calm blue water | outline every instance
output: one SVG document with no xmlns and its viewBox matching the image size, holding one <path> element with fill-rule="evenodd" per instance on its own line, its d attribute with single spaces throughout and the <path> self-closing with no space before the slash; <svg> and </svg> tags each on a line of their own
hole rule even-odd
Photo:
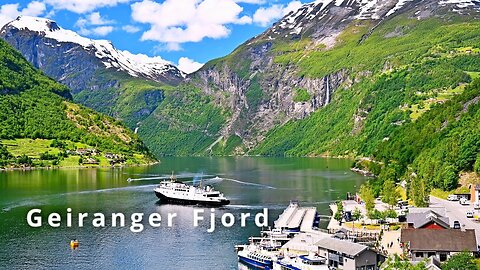
<svg viewBox="0 0 480 270">
<path fill-rule="evenodd" d="M 299 200 L 302 205 L 315 205 L 320 213 L 329 214 L 328 205 L 330 201 L 344 197 L 346 192 L 356 190 L 366 179 L 349 171 L 351 161 L 334 159 L 305 158 L 166 158 L 158 165 L 147 167 L 135 167 L 119 169 L 87 169 L 43 170 L 24 172 L 17 171 L 0 173 L 0 269 L 238 269 L 234 245 L 246 242 L 249 236 L 259 234 L 260 229 L 253 224 L 253 217 L 249 218 L 247 228 L 240 227 L 239 220 L 241 212 L 258 213 L 266 206 L 269 210 L 271 224 L 291 200 Z M 171 174 L 172 170 L 180 176 L 191 176 L 196 174 L 215 175 L 228 179 L 214 184 L 216 188 L 225 193 L 232 201 L 231 205 L 216 210 L 217 218 L 228 211 L 238 218 L 237 223 L 229 229 L 218 225 L 215 232 L 207 233 L 209 222 L 200 223 L 200 227 L 193 227 L 193 211 L 200 207 L 159 204 L 152 190 L 158 180 L 142 180 L 127 182 L 128 178 L 143 178 Z M 59 212 L 65 220 L 67 207 L 72 208 L 72 212 L 105 213 L 108 225 L 104 228 L 94 228 L 89 217 L 83 228 L 76 228 L 76 217 L 72 228 L 67 228 L 64 221 L 60 228 L 52 228 L 45 224 L 40 228 L 30 228 L 26 222 L 26 213 L 33 208 L 40 208 L 44 213 Z M 148 214 L 156 212 L 161 213 L 164 224 L 159 228 L 151 228 L 145 220 L 145 231 L 133 234 L 128 228 L 130 224 L 128 215 L 136 212 Z M 109 215 L 112 211 L 126 213 L 126 228 L 111 228 Z M 166 226 L 167 213 L 178 213 L 171 228 Z M 74 238 L 79 239 L 80 247 L 76 250 L 71 250 L 68 244 Z M 206 222 L 210 212 L 206 209 Z"/>
</svg>

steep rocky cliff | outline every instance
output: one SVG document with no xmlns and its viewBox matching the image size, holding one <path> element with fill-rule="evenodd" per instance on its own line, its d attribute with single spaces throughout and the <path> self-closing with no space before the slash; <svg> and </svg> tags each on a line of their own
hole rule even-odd
<svg viewBox="0 0 480 270">
<path fill-rule="evenodd" d="M 318 52 L 334 55 L 347 43 L 352 47 L 346 49 L 349 51 L 362 45 L 376 29 L 396 16 L 406 16 L 421 21 L 430 18 L 441 18 L 452 12 L 465 16 L 478 14 L 479 3 L 475 1 L 453 1 L 371 0 L 335 1 L 323 0 L 306 4 L 296 11 L 291 12 L 265 32 L 242 45 L 230 55 L 207 63 L 202 69 L 189 78 L 190 82 L 202 89 L 204 93 L 213 96 L 215 105 L 228 109 L 231 113 L 220 133 L 219 138 L 215 143 L 226 144 L 229 137 L 234 136 L 241 138 L 242 144 L 238 144 L 234 151 L 236 154 L 249 152 L 262 142 L 269 131 L 292 120 L 300 120 L 332 102 L 334 94 L 339 87 L 349 88 L 355 83 L 355 79 L 372 75 L 372 66 L 352 63 L 348 63 L 348 57 L 353 57 L 350 53 L 338 55 L 339 59 L 322 63 L 322 58 L 316 63 L 310 63 L 314 68 L 303 68 L 301 63 L 313 60 Z M 390 36 L 402 36 L 401 30 L 409 26 L 400 25 Z M 315 72 L 315 65 L 324 65 L 319 72 Z M 384 59 L 382 65 L 390 68 L 388 60 Z M 361 117 L 357 117 L 357 126 L 362 126 Z M 215 149 L 215 144 L 207 150 Z"/>
<path fill-rule="evenodd" d="M 247 41 L 229 55 L 209 62 L 200 70 L 184 79 L 182 74 L 174 72 L 166 79 L 132 68 L 111 55 L 127 54 L 123 52 L 104 53 L 98 48 L 112 46 L 102 42 L 92 46 L 79 46 L 71 43 L 51 40 L 45 35 L 22 28 L 4 28 L 1 35 L 23 53 L 31 62 L 74 89 L 74 99 L 86 105 L 122 119 L 144 139 L 146 144 L 158 155 L 218 154 L 305 155 L 372 155 L 386 142 L 393 140 L 393 133 L 416 120 L 435 106 L 453 98 L 476 76 L 478 52 L 478 25 L 480 3 L 476 0 L 316 0 L 287 15 L 263 33 Z M 90 80 L 77 80 L 74 70 L 82 70 L 81 76 L 91 76 Z M 396 84 L 390 84 L 395 80 L 401 80 Z M 62 56 L 68 51 L 69 58 Z"/>
</svg>

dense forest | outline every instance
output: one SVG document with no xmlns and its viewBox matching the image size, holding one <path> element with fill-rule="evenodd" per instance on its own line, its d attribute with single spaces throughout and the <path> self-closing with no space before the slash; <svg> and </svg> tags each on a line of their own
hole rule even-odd
<svg viewBox="0 0 480 270">
<path fill-rule="evenodd" d="M 144 162 L 151 160 L 151 156 L 138 137 L 116 120 L 98 113 L 94 111 L 72 103 L 69 89 L 57 83 L 32 67 L 23 57 L 6 43 L 0 39 L 0 140 L 13 140 L 23 138 L 57 140 L 82 143 L 84 145 L 102 152 L 111 152 L 120 154 L 127 159 L 131 158 L 135 153 L 137 157 L 144 156 L 137 162 Z M 15 156 L 9 153 L 8 146 L 2 145 L 0 149 L 0 161 L 3 166 L 10 164 L 21 164 L 32 165 L 31 160 L 26 156 Z"/>
</svg>

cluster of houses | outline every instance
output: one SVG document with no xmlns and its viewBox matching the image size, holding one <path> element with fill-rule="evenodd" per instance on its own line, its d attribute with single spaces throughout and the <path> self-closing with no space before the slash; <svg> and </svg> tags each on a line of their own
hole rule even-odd
<svg viewBox="0 0 480 270">
<path fill-rule="evenodd" d="M 387 257 L 394 254 L 398 255 L 414 264 L 425 262 L 429 270 L 440 270 L 440 265 L 454 255 L 461 252 L 467 252 L 473 255 L 477 255 L 479 250 L 477 243 L 477 230 L 464 228 L 458 220 L 451 220 L 445 207 L 434 206 L 422 208 L 408 207 L 406 213 L 402 214 L 399 218 L 383 220 L 388 224 L 384 224 L 377 229 L 383 233 L 370 233 L 377 238 L 377 245 L 372 245 L 358 235 L 360 232 L 365 235 L 367 231 L 374 231 L 374 229 L 368 230 L 365 227 L 358 229 L 350 225 L 338 223 L 332 218 L 330 222 L 336 224 L 333 230 L 329 227 L 329 232 L 334 233 L 336 240 L 330 239 L 321 241 L 319 247 L 327 247 L 326 242 L 335 242 L 336 251 L 340 254 L 340 250 L 343 246 L 341 239 L 349 239 L 357 243 L 348 243 L 347 247 L 357 247 L 368 255 L 354 256 L 350 253 L 342 251 L 345 256 L 331 256 L 331 265 L 339 269 L 363 269 L 351 265 L 361 265 L 368 266 L 368 264 L 362 264 L 365 256 L 370 257 L 368 261 L 373 261 L 373 255 L 368 253 L 377 252 L 377 263 L 383 261 L 379 255 Z M 348 211 L 364 206 L 359 197 L 356 196 L 342 202 L 344 208 Z M 478 203 L 480 194 L 480 185 L 475 185 L 471 187 L 471 194 L 468 194 L 468 199 Z M 349 254 L 352 261 L 349 265 L 340 263 L 340 258 L 347 259 Z M 370 248 L 360 249 L 363 243 Z M 388 207 L 376 204 L 376 208 Z M 377 268 L 365 268 L 369 269 L 379 269 Z"/>
<path fill-rule="evenodd" d="M 96 158 L 99 154 L 100 155 L 99 151 L 95 149 L 85 148 L 79 148 L 73 151 L 71 150 L 67 150 L 66 153 L 70 155 L 77 155 L 81 157 L 82 157 L 82 163 L 85 164 L 94 165 L 98 165 L 99 163 L 98 159 Z M 125 162 L 125 158 L 121 155 L 107 152 L 103 156 L 107 159 L 108 159 L 111 165 L 119 164 Z"/>
<path fill-rule="evenodd" d="M 270 237 L 265 238 L 259 237 L 250 237 L 250 245 L 257 243 L 259 247 L 266 243 L 271 247 L 273 242 L 281 244 L 278 249 L 268 249 L 268 251 L 263 250 L 262 253 L 268 257 L 290 258 L 306 256 L 312 254 L 321 259 L 322 265 L 316 265 L 316 267 L 309 265 L 293 265 L 285 263 L 282 259 L 278 259 L 274 264 L 273 269 L 334 269 L 357 270 L 377 270 L 387 257 L 374 247 L 374 241 L 365 242 L 353 241 L 348 233 L 344 231 L 333 233 L 317 228 L 319 215 L 314 207 L 301 207 L 295 203 L 291 203 L 274 223 L 274 232 L 269 232 Z M 275 230 L 282 233 L 275 233 Z"/>
<path fill-rule="evenodd" d="M 317 228 L 319 216 L 315 207 L 301 207 L 296 203 L 291 203 L 273 224 L 278 233 L 270 232 L 257 239 L 257 245 L 261 246 L 263 241 L 268 242 L 270 247 L 273 242 L 280 244 L 277 251 L 269 250 L 264 258 L 274 258 L 280 254 L 280 257 L 292 258 L 296 256 L 301 258 L 307 254 L 315 254 L 326 268 L 294 267 L 279 259 L 274 263 L 274 269 L 334 269 L 357 270 L 377 270 L 388 257 L 395 254 L 408 261 L 413 265 L 424 262 L 428 270 L 440 270 L 442 264 L 458 253 L 467 252 L 474 256 L 479 254 L 476 229 L 468 229 L 461 225 L 458 220 L 452 220 L 444 205 L 440 204 L 424 208 L 408 207 L 408 211 L 402 218 L 387 222 L 394 222 L 395 226 L 378 226 L 374 229 L 368 229 L 363 224 L 359 227 L 351 223 L 340 223 L 332 217 L 327 231 Z M 345 210 L 362 204 L 357 197 L 348 196 L 347 200 L 341 202 Z M 471 186 L 471 194 L 469 198 L 477 202 L 480 197 L 480 185 Z M 253 236 L 249 244 L 256 244 Z M 336 204 L 332 204 L 331 208 L 334 213 Z M 275 268 L 276 263 L 282 267 Z M 331 224 L 335 225 L 332 230 Z M 265 235 L 270 237 L 265 239 Z"/>
<path fill-rule="evenodd" d="M 444 208 L 412 208 L 407 216 L 407 227 L 401 230 L 401 236 L 400 240 L 401 246 L 408 259 L 414 262 L 424 261 L 426 259 L 430 262 L 429 269 L 439 269 L 440 262 L 445 262 L 453 255 L 460 252 L 468 252 L 473 255 L 477 253 L 478 249 L 475 230 L 471 229 L 453 228 L 450 225 L 450 219 L 446 216 Z"/>
<path fill-rule="evenodd" d="M 332 269 L 359 270 L 372 270 L 379 269 L 378 266 L 387 258 L 375 249 L 368 245 L 340 239 L 330 234 L 312 231 L 310 232 L 302 232 L 296 235 L 290 240 L 282 246 L 281 250 L 283 254 L 304 254 L 315 253 L 319 256 L 325 258 L 325 264 Z"/>
</svg>

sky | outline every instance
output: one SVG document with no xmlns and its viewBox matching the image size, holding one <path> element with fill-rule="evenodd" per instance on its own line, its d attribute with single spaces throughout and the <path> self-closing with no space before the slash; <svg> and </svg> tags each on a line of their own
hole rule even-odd
<svg viewBox="0 0 480 270">
<path fill-rule="evenodd" d="M 191 73 L 208 61 L 228 54 L 245 41 L 261 33 L 279 19 L 291 11 L 299 8 L 303 4 L 311 0 L 164 0 L 9 0 L 0 0 L 0 27 L 21 15 L 44 17 L 55 20 L 60 27 L 73 30 L 83 36 L 94 39 L 104 39 L 111 40 L 115 47 L 122 50 L 127 50 L 135 54 L 144 54 L 152 57 L 158 56 L 176 65 L 184 72 Z"/>
</svg>

